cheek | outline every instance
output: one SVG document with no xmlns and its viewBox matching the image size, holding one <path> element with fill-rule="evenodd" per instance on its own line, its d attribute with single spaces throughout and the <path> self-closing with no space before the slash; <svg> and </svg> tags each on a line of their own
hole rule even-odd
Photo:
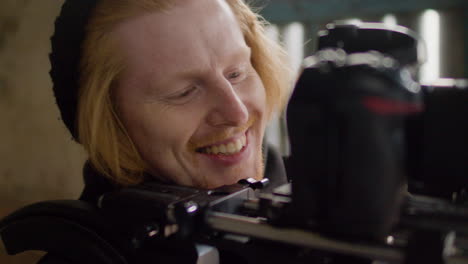
<svg viewBox="0 0 468 264">
<path fill-rule="evenodd" d="M 162 115 L 157 112 L 144 113 L 146 114 L 144 116 L 140 116 L 140 120 L 138 120 L 139 125 L 139 129 L 132 131 L 132 135 L 140 139 L 140 145 L 143 147 L 156 144 L 162 147 L 165 145 L 170 145 L 176 142 L 180 141 L 181 137 L 183 137 L 183 130 L 179 129 L 181 122 L 177 118 L 177 116 L 172 117 L 171 115 Z"/>
<path fill-rule="evenodd" d="M 258 75 L 255 75 L 252 79 L 251 77 L 250 83 L 246 86 L 248 87 L 247 98 L 250 100 L 254 107 L 257 111 L 261 111 L 261 115 L 262 113 L 263 115 L 267 108 L 266 109 L 267 101 L 267 97 L 265 89 L 261 80 Z"/>
<path fill-rule="evenodd" d="M 134 140 L 137 147 L 144 156 L 153 155 L 156 153 L 166 155 L 170 152 L 180 152 L 186 150 L 191 137 L 196 130 L 198 125 L 199 119 L 197 112 L 189 109 L 182 111 L 179 109 L 162 109 L 159 107 L 149 107 L 144 111 L 133 114 L 137 117 L 131 122 L 137 124 L 130 126 L 131 131 L 129 131 L 130 137 Z"/>
</svg>

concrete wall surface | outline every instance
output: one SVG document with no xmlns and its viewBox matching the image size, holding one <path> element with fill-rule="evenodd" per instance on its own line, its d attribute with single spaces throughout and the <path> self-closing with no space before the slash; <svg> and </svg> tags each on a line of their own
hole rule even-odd
<svg viewBox="0 0 468 264">
<path fill-rule="evenodd" d="M 43 200 L 58 199 L 75 199 L 83 187 L 81 171 L 85 156 L 84 152 L 80 146 L 74 142 L 60 119 L 60 115 L 53 96 L 51 79 L 48 74 L 50 67 L 48 56 L 50 49 L 49 39 L 53 31 L 54 21 L 64 0 L 0 0 L 0 218 L 24 205 Z M 0 264 L 35 263 L 42 254 L 38 252 L 30 252 L 13 257 L 7 256 L 2 243 L 0 243 Z"/>
</svg>

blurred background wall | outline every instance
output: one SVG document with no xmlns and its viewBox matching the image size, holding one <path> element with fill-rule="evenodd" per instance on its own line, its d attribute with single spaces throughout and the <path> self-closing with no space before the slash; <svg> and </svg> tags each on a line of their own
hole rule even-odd
<svg viewBox="0 0 468 264">
<path fill-rule="evenodd" d="M 48 56 L 50 49 L 49 39 L 53 31 L 53 23 L 63 1 L 59 0 L 0 0 L 0 218 L 21 206 L 40 200 L 52 199 L 77 198 L 82 188 L 81 168 L 84 161 L 84 154 L 80 146 L 72 141 L 71 137 L 59 118 L 59 112 L 54 100 L 51 81 L 48 74 L 50 67 Z M 25 253 L 17 257 L 8 257 L 4 251 L 3 244 L 0 242 L 0 264 L 34 263 L 41 254 L 36 252 Z"/>
</svg>

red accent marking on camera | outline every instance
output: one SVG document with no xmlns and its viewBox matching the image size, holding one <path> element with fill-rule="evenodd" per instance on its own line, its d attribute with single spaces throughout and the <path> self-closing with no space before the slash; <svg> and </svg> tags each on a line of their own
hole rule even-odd
<svg viewBox="0 0 468 264">
<path fill-rule="evenodd" d="M 372 96 L 368 96 L 363 98 L 362 102 L 365 107 L 371 111 L 375 113 L 383 115 L 400 114 L 409 114 L 418 113 L 423 111 L 423 104 L 403 102 L 389 99 Z"/>
</svg>

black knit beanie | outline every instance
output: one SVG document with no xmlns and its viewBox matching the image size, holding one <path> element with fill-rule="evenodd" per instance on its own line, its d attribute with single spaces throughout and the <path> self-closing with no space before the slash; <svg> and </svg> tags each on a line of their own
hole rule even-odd
<svg viewBox="0 0 468 264">
<path fill-rule="evenodd" d="M 80 77 L 79 71 L 79 67 L 82 50 L 82 44 L 84 40 L 86 27 L 91 14 L 98 0 L 65 0 L 60 13 L 55 22 L 55 30 L 54 34 L 51 38 L 52 51 L 49 57 L 51 65 L 50 75 L 53 82 L 53 89 L 57 104 L 60 111 L 62 120 L 69 130 L 76 141 L 78 141 L 77 120 L 77 113 L 78 93 Z"/>
</svg>

